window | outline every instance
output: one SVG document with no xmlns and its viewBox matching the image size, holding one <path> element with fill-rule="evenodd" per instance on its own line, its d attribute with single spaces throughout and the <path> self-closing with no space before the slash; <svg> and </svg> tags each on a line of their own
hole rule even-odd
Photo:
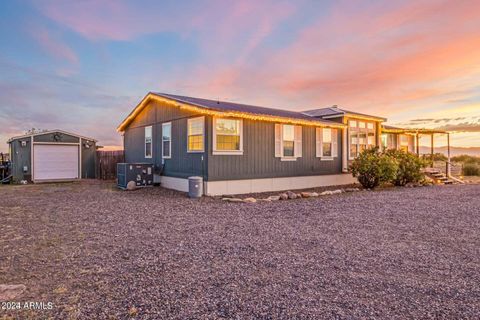
<svg viewBox="0 0 480 320">
<path fill-rule="evenodd" d="M 283 144 L 283 156 L 286 157 L 293 157 L 294 155 L 294 126 L 292 125 L 283 125 L 283 134 L 282 138 Z"/>
<path fill-rule="evenodd" d="M 320 128 L 316 127 L 316 157 L 320 157 L 322 161 L 323 160 L 333 160 L 333 158 L 338 157 L 338 133 L 337 129 L 327 128 Z"/>
<path fill-rule="evenodd" d="M 213 154 L 243 154 L 242 128 L 243 122 L 241 119 L 214 118 L 213 133 Z"/>
<path fill-rule="evenodd" d="M 323 128 L 322 131 L 322 157 L 331 157 L 332 155 L 332 129 L 328 128 Z"/>
<path fill-rule="evenodd" d="M 359 153 L 368 148 L 372 147 L 376 145 L 376 127 L 374 122 L 359 121 L 353 120 L 349 120 L 349 159 L 351 160 L 356 157 L 357 157 Z"/>
<path fill-rule="evenodd" d="M 162 126 L 162 157 L 166 159 L 172 158 L 171 157 L 171 124 L 170 122 L 168 123 L 163 123 Z"/>
<path fill-rule="evenodd" d="M 381 141 L 383 149 L 387 149 L 388 147 L 388 134 L 382 134 L 381 137 Z"/>
<path fill-rule="evenodd" d="M 204 117 L 199 117 L 197 118 L 192 118 L 188 119 L 187 124 L 187 152 L 204 152 Z"/>
<path fill-rule="evenodd" d="M 152 158 L 152 126 L 147 126 L 149 127 L 145 127 L 145 158 Z"/>
<path fill-rule="evenodd" d="M 409 140 L 407 135 L 401 135 L 399 136 L 400 140 L 400 144 L 399 149 L 404 151 L 407 152 L 409 151 Z"/>
<path fill-rule="evenodd" d="M 295 160 L 297 158 L 302 156 L 302 127 L 288 124 L 275 124 L 275 157 L 279 157 L 283 160 Z"/>
</svg>

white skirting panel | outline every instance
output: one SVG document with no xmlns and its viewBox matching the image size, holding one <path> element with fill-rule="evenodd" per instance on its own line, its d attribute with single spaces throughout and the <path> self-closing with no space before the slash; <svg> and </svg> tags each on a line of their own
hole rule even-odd
<svg viewBox="0 0 480 320">
<path fill-rule="evenodd" d="M 188 179 L 164 176 L 159 176 L 155 175 L 154 177 L 154 181 L 156 182 L 158 178 L 156 177 L 159 177 L 159 181 L 161 186 L 166 188 L 184 192 L 188 192 Z"/>
<path fill-rule="evenodd" d="M 358 181 L 350 174 L 336 174 L 334 175 L 302 176 L 294 177 L 272 178 L 237 180 L 213 181 L 205 182 L 205 194 L 210 196 L 221 195 L 243 194 L 252 193 L 278 191 L 313 188 L 316 187 L 351 184 Z"/>
</svg>

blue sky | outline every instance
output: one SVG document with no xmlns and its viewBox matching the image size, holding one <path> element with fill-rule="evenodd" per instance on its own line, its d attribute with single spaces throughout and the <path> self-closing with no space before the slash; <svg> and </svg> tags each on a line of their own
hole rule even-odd
<svg viewBox="0 0 480 320">
<path fill-rule="evenodd" d="M 0 140 L 4 141 L 33 127 L 43 129 L 62 129 L 97 138 L 103 146 L 121 145 L 121 137 L 114 129 L 148 91 L 157 91 L 241 102 L 294 110 L 304 110 L 337 104 L 351 110 L 387 116 L 389 123 L 417 127 L 453 129 L 452 142 L 458 146 L 480 146 L 480 3 L 476 1 L 300 1 L 181 1 L 62 1 L 44 0 L 40 1 L 0 1 Z M 8 145 L 1 143 L 0 150 L 5 151 Z M 445 138 L 439 138 L 438 145 L 444 144 Z"/>
</svg>

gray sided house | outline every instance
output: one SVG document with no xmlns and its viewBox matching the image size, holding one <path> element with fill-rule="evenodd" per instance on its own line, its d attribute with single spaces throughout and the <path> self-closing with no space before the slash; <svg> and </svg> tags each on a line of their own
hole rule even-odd
<svg viewBox="0 0 480 320">
<path fill-rule="evenodd" d="M 14 181 L 26 180 L 32 182 L 67 181 L 85 178 L 95 178 L 96 154 L 96 140 L 60 130 L 53 130 L 44 132 L 23 135 L 12 138 L 8 141 L 12 166 L 12 174 Z"/>
<path fill-rule="evenodd" d="M 322 112 L 324 109 L 296 112 L 234 103 L 158 93 L 149 93 L 119 126 L 118 131 L 124 135 L 125 162 L 145 162 L 154 164 L 157 176 L 164 187 L 184 191 L 188 190 L 188 176 L 201 176 L 204 180 L 204 193 L 208 195 L 235 194 L 308 188 L 320 186 L 349 184 L 355 181 L 348 171 L 348 163 L 363 149 L 381 144 L 381 123 L 384 118 L 350 112 L 336 108 Z"/>
</svg>

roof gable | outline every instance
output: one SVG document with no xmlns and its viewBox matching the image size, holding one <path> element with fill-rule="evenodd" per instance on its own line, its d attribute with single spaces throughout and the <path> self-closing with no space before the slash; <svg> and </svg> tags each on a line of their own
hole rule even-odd
<svg viewBox="0 0 480 320">
<path fill-rule="evenodd" d="M 303 113 L 312 117 L 318 117 L 324 119 L 343 117 L 343 116 L 354 117 L 369 119 L 376 121 L 386 121 L 387 119 L 382 117 L 365 114 L 347 110 L 339 108 L 339 107 L 335 105 L 331 107 L 309 110 L 303 112 Z"/>
<path fill-rule="evenodd" d="M 332 127 L 342 127 L 345 125 L 331 121 L 322 119 L 314 118 L 308 115 L 298 112 L 236 103 L 198 98 L 168 94 L 149 92 L 128 116 L 123 121 L 117 128 L 117 131 L 122 132 L 126 129 L 135 118 L 146 106 L 150 100 L 157 100 L 172 104 L 178 107 L 190 110 L 203 114 L 219 116 L 224 116 L 244 118 L 257 120 L 281 122 Z"/>
<path fill-rule="evenodd" d="M 41 132 L 28 134 L 23 135 L 19 136 L 15 136 L 11 138 L 6 142 L 9 143 L 15 140 L 30 137 L 49 134 L 54 133 L 60 133 L 80 138 L 86 140 L 97 142 L 97 140 L 95 139 L 79 135 L 74 133 L 56 129 L 57 130 L 49 130 Z"/>
</svg>

